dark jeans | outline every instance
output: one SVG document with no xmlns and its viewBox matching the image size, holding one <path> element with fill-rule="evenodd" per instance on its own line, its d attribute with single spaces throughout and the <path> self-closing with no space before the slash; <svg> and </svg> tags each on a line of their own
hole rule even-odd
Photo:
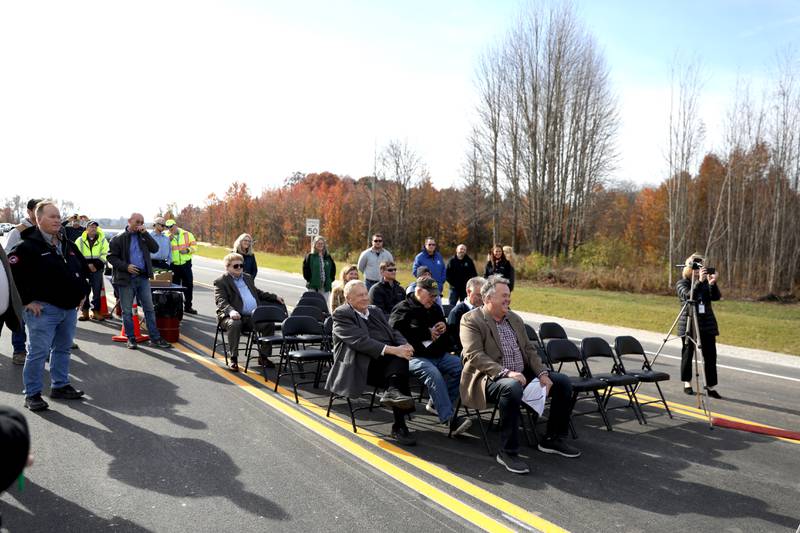
<svg viewBox="0 0 800 533">
<path fill-rule="evenodd" d="M 184 287 L 184 306 L 186 310 L 192 308 L 193 286 L 192 262 L 190 261 L 182 265 L 178 265 L 172 264 L 170 268 L 173 273 L 173 283 L 181 285 Z"/>
<path fill-rule="evenodd" d="M 90 293 L 91 295 L 91 309 L 98 313 L 100 310 L 100 301 L 101 291 L 103 287 L 103 274 L 102 270 L 98 270 L 95 272 L 91 272 L 88 278 L 89 280 L 89 286 L 83 303 L 82 310 L 87 311 L 90 307 Z"/>
<path fill-rule="evenodd" d="M 451 285 L 449 293 L 449 305 L 455 306 L 459 302 L 466 298 L 465 290 L 463 293 L 459 290 L 454 288 Z"/>
<path fill-rule="evenodd" d="M 494 381 L 489 381 L 486 386 L 487 400 L 498 405 L 498 410 L 500 414 L 500 427 L 501 449 L 509 454 L 516 454 L 519 450 L 519 420 L 522 400 L 523 386 L 514 378 L 504 378 Z M 569 378 L 563 374 L 550 372 L 550 378 L 553 383 L 549 395 L 551 400 L 549 416 L 547 426 L 547 435 L 553 437 L 566 435 L 572 409 L 572 388 Z M 524 373 L 528 381 L 534 377 L 527 367 Z"/>
<path fill-rule="evenodd" d="M 373 280 L 365 279 L 365 284 L 368 291 L 370 290 L 372 286 L 380 282 L 380 280 Z"/>
<path fill-rule="evenodd" d="M 242 332 L 249 333 L 253 328 L 253 323 L 250 316 L 243 316 L 238 320 L 234 320 L 230 318 L 224 319 L 220 324 L 223 330 L 227 332 L 228 340 L 228 348 L 230 352 L 230 358 L 232 362 L 237 362 L 239 350 L 239 345 Z M 263 335 L 272 335 L 274 332 L 274 324 L 268 324 L 258 332 Z"/>
<path fill-rule="evenodd" d="M 20 323 L 21 329 L 18 331 L 11 331 L 12 337 L 12 345 L 14 353 L 26 353 L 26 347 L 27 337 L 24 320 L 24 312 L 20 319 Z M 0 332 L 2 331 L 4 323 L 0 322 Z"/>
<path fill-rule="evenodd" d="M 402 358 L 390 355 L 385 355 L 369 361 L 367 384 L 381 388 L 393 387 L 398 389 L 402 393 L 410 396 L 409 377 L 409 361 Z M 410 409 L 404 409 L 393 407 L 394 427 L 406 427 L 405 414 L 416 411 L 413 407 Z"/>
<path fill-rule="evenodd" d="M 716 336 L 707 334 L 701 332 L 700 339 L 704 362 L 706 386 L 713 387 L 717 385 L 718 381 L 716 363 L 717 358 L 716 343 Z M 693 375 L 693 361 L 695 350 L 694 343 L 683 338 L 683 343 L 681 363 L 681 380 L 685 382 L 691 382 Z"/>
</svg>

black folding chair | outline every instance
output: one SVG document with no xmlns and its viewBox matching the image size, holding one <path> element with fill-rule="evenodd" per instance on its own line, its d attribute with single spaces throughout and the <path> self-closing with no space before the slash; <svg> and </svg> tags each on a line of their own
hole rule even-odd
<svg viewBox="0 0 800 533">
<path fill-rule="evenodd" d="M 657 371 L 653 370 L 650 362 L 643 348 L 638 340 L 631 336 L 619 336 L 615 338 L 614 349 L 616 353 L 620 367 L 624 370 L 623 356 L 639 357 L 643 360 L 641 369 L 637 370 L 632 370 L 629 372 L 638 378 L 639 383 L 634 390 L 634 393 L 642 383 L 652 383 L 656 386 L 660 399 L 643 402 L 639 402 L 640 407 L 646 405 L 654 403 L 662 403 L 669 417 L 673 418 L 669 408 L 659 384 L 660 382 L 670 380 L 670 375 L 665 372 Z"/>
<path fill-rule="evenodd" d="M 301 295 L 301 299 L 306 298 L 315 298 L 327 304 L 326 300 L 323 294 L 319 293 L 315 291 L 306 291 Z"/>
<path fill-rule="evenodd" d="M 315 306 L 305 305 L 297 305 L 292 311 L 290 315 L 292 317 L 302 316 L 311 317 L 321 324 L 322 324 L 326 317 L 322 310 Z"/>
<path fill-rule="evenodd" d="M 528 338 L 534 345 L 539 355 L 541 360 L 545 363 L 545 365 L 549 366 L 549 362 L 547 356 L 544 345 L 541 341 L 534 328 L 525 322 L 524 326 Z"/>
<path fill-rule="evenodd" d="M 217 323 L 214 340 L 214 345 L 212 351 L 211 357 L 214 358 L 218 347 L 222 346 L 222 352 L 224 356 L 226 365 L 229 365 L 229 357 L 228 346 L 226 340 L 227 333 L 222 326 L 222 320 L 218 318 Z M 247 353 L 251 331 L 249 328 L 243 328 L 240 335 L 239 347 L 242 348 L 242 342 L 245 343 L 244 348 Z"/>
<path fill-rule="evenodd" d="M 448 303 L 442 305 L 443 312 L 445 319 L 446 321 L 448 317 L 454 306 Z"/>
<path fill-rule="evenodd" d="M 557 371 L 562 372 L 564 363 L 574 363 L 578 373 L 577 376 L 567 374 L 572 384 L 572 405 L 573 409 L 579 399 L 589 398 L 593 397 L 597 405 L 597 412 L 599 412 L 608 431 L 612 430 L 605 408 L 603 400 L 600 393 L 607 388 L 607 383 L 592 376 L 577 346 L 567 339 L 551 339 L 546 346 L 547 355 L 551 364 Z M 573 416 L 588 414 L 595 411 L 587 411 L 589 412 L 573 413 Z M 577 438 L 574 427 L 570 425 L 573 437 Z"/>
<path fill-rule="evenodd" d="M 634 389 L 638 383 L 638 378 L 632 374 L 625 373 L 618 363 L 610 346 L 605 340 L 599 337 L 587 337 L 581 341 L 581 352 L 585 362 L 592 376 L 605 382 L 608 386 L 603 395 L 603 400 L 606 410 L 629 407 L 633 410 L 638 422 L 642 424 L 646 422 L 640 408 Z M 611 397 L 623 393 L 614 391 L 614 387 L 621 387 L 628 398 L 627 405 L 609 408 L 608 403 Z M 611 366 L 609 372 L 591 372 L 590 359 L 607 359 Z"/>
<path fill-rule="evenodd" d="M 281 343 L 283 337 L 279 334 L 265 335 L 259 333 L 272 325 L 274 329 L 276 325 L 281 323 L 287 318 L 285 307 L 278 305 L 266 305 L 257 307 L 253 312 L 251 319 L 253 323 L 253 328 L 250 332 L 246 349 L 246 358 L 244 372 L 247 373 L 252 355 L 252 348 L 255 343 L 258 353 L 258 357 L 267 357 L 271 356 L 273 345 Z M 262 345 L 267 345 L 269 350 L 269 355 L 262 355 Z M 266 382 L 266 368 L 262 365 L 263 374 Z"/>
<path fill-rule="evenodd" d="M 333 353 L 326 349 L 323 325 L 313 317 L 307 316 L 291 316 L 283 321 L 282 332 L 281 355 L 276 376 L 275 391 L 277 391 L 281 378 L 286 375 L 290 375 L 296 403 L 300 403 L 296 386 L 308 383 L 313 383 L 314 387 L 318 389 L 321 378 L 324 363 L 332 362 Z M 299 375 L 304 376 L 303 364 L 317 362 L 314 380 L 298 382 L 294 376 Z M 316 349 L 312 346 L 316 344 Z"/>
<path fill-rule="evenodd" d="M 322 311 L 324 317 L 330 315 L 327 302 L 323 299 L 318 298 L 310 296 L 304 296 L 300 298 L 296 306 L 307 306 L 316 307 Z"/>
<path fill-rule="evenodd" d="M 550 341 L 554 339 L 562 339 L 567 340 L 568 338 L 566 332 L 560 324 L 553 322 L 544 322 L 540 325 L 539 334 L 540 341 L 545 349 Z"/>
<path fill-rule="evenodd" d="M 490 410 L 489 408 L 482 410 L 468 408 L 462 404 L 460 396 L 454 407 L 454 412 L 458 413 L 459 409 L 463 408 L 465 416 L 476 419 L 482 439 L 487 451 L 488 455 L 493 456 L 497 453 L 493 451 L 489 439 L 487 428 L 484 424 L 483 415 L 490 414 L 488 430 L 493 427 L 498 408 L 497 404 L 494 404 Z M 521 415 L 520 419 L 522 428 L 529 446 L 533 447 L 538 444 L 538 439 L 536 435 L 535 428 L 538 418 L 537 413 L 528 407 L 524 403 L 520 403 Z M 448 438 L 452 437 L 453 428 L 449 427 Z M 530 425 L 530 429 L 526 424 L 526 418 Z M 530 438 L 532 433 L 533 439 Z"/>
</svg>

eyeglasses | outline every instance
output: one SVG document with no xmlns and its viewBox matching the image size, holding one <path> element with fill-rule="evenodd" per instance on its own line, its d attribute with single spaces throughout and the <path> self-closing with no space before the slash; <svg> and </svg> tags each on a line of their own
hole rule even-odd
<svg viewBox="0 0 800 533">
<path fill-rule="evenodd" d="M 373 242 L 377 243 L 378 242 L 383 242 L 383 239 L 373 239 Z"/>
<path fill-rule="evenodd" d="M 435 247 L 436 245 L 436 243 L 430 243 L 426 244 L 426 246 L 431 247 L 431 246 Z"/>
<path fill-rule="evenodd" d="M 237 263 L 239 264 L 231 264 L 230 266 L 235 269 L 241 269 L 243 267 L 242 263 Z"/>
<path fill-rule="evenodd" d="M 388 272 L 396 272 L 397 269 L 395 268 L 386 268 L 388 269 L 384 269 Z"/>
</svg>

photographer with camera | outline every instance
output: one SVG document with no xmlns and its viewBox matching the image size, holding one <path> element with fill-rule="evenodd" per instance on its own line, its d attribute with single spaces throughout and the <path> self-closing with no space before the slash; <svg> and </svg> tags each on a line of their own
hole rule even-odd
<svg viewBox="0 0 800 533">
<path fill-rule="evenodd" d="M 717 322 L 710 302 L 720 300 L 721 294 L 717 284 L 717 274 L 714 268 L 704 266 L 704 258 L 696 253 L 686 259 L 682 278 L 676 285 L 677 294 L 682 305 L 693 296 L 694 306 L 699 331 L 696 337 L 702 349 L 704 363 L 707 394 L 712 398 L 721 399 L 720 395 L 715 389 L 718 382 L 716 364 L 717 355 L 716 348 L 716 338 L 719 334 Z M 682 339 L 681 379 L 684 383 L 684 393 L 694 394 L 691 383 L 692 375 L 692 362 L 695 351 L 695 345 L 688 337 L 694 336 L 693 326 L 689 319 L 688 305 L 681 314 L 678 324 L 678 332 Z M 692 295 L 692 283 L 695 288 Z"/>
</svg>

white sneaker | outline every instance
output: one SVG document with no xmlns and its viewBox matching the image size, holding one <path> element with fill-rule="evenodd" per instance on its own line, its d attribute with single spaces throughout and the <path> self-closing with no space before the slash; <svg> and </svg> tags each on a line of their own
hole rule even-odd
<svg viewBox="0 0 800 533">
<path fill-rule="evenodd" d="M 426 411 L 434 415 L 438 416 L 438 412 L 434 406 L 432 399 L 429 399 L 425 407 Z"/>
</svg>

